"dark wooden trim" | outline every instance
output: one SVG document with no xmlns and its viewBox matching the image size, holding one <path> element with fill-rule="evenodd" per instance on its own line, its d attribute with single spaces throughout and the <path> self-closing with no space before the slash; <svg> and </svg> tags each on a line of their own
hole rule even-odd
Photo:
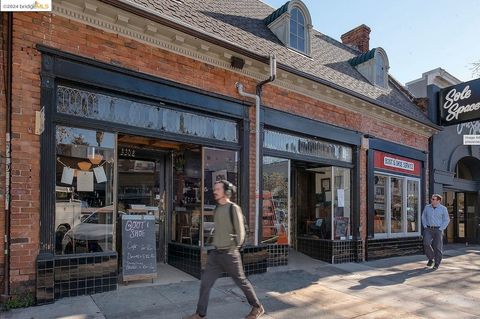
<svg viewBox="0 0 480 319">
<path fill-rule="evenodd" d="M 249 210 L 250 212 L 249 193 L 250 189 L 249 187 L 250 165 L 249 161 L 250 151 L 250 142 L 249 138 L 250 126 L 250 121 L 248 111 L 246 108 L 244 116 L 244 120 L 240 125 L 240 143 L 242 147 L 240 155 L 241 160 L 240 167 L 241 172 L 240 177 L 240 204 L 244 211 L 243 211 L 247 224 L 250 225 L 250 217 Z"/>
<path fill-rule="evenodd" d="M 423 151 L 399 144 L 393 143 L 392 142 L 376 138 L 370 137 L 369 140 L 369 148 L 372 149 L 385 152 L 396 155 L 413 159 L 418 160 L 423 162 L 427 160 L 426 151 Z"/>
<path fill-rule="evenodd" d="M 316 163 L 327 166 L 334 166 L 348 168 L 354 168 L 354 164 L 345 162 L 325 159 L 320 158 L 311 156 L 297 154 L 280 151 L 263 148 L 263 156 L 267 156 L 278 157 L 288 159 L 313 163 Z"/>
<path fill-rule="evenodd" d="M 374 219 L 375 215 L 374 210 L 374 171 L 375 173 L 374 166 L 374 150 L 368 150 L 367 153 L 367 238 L 369 239 L 374 238 Z"/>
<path fill-rule="evenodd" d="M 353 150 L 353 157 L 354 169 L 352 169 L 351 180 L 351 186 L 352 210 L 351 214 L 352 222 L 352 239 L 357 240 L 361 239 L 360 230 L 360 196 L 361 192 L 360 173 L 360 166 L 361 148 L 356 146 Z"/>
<path fill-rule="evenodd" d="M 55 104 L 55 93 L 54 78 L 50 72 L 51 57 L 43 56 L 42 59 L 43 72 L 41 74 L 41 94 L 40 101 L 41 107 L 44 107 L 45 115 L 44 131 L 40 138 L 41 147 L 40 148 L 40 178 L 42 186 L 40 189 L 40 226 L 40 254 L 53 254 L 55 250 L 55 179 L 56 162 L 55 127 L 52 118 L 53 105 Z"/>
<path fill-rule="evenodd" d="M 80 83 L 124 93 L 137 97 L 152 99 L 159 102 L 176 104 L 185 107 L 210 112 L 240 119 L 244 116 L 243 108 L 250 105 L 244 101 L 206 91 L 193 87 L 127 69 L 65 52 L 41 45 L 37 45 L 37 49 L 44 54 L 52 56 L 52 74 L 58 79 Z"/>
<path fill-rule="evenodd" d="M 336 143 L 341 143 L 358 146 L 361 145 L 361 140 L 362 134 L 358 132 L 339 127 L 289 113 L 264 107 L 261 115 L 261 120 L 265 125 L 266 128 L 270 127 L 288 131 L 298 134 L 299 133 L 305 135 L 319 138 Z"/>
</svg>

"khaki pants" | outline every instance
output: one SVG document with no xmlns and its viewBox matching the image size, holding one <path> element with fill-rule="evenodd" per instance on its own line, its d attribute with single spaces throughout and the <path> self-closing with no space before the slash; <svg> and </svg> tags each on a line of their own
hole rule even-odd
<svg viewBox="0 0 480 319">
<path fill-rule="evenodd" d="M 242 290 L 251 306 L 259 307 L 260 303 L 251 284 L 244 273 L 240 252 L 237 249 L 232 251 L 224 250 L 209 250 L 207 264 L 201 279 L 200 295 L 197 307 L 197 313 L 201 316 L 205 316 L 207 312 L 208 302 L 211 289 L 216 280 L 225 272 L 230 276 L 238 287 Z"/>
</svg>

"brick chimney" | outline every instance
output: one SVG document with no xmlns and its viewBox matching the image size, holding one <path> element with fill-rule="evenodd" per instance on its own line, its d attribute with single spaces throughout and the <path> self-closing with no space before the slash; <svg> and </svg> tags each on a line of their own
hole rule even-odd
<svg viewBox="0 0 480 319">
<path fill-rule="evenodd" d="M 364 53 L 369 51 L 369 35 L 371 31 L 369 27 L 363 24 L 345 33 L 341 37 L 342 43 L 350 46 L 355 48 Z"/>
</svg>

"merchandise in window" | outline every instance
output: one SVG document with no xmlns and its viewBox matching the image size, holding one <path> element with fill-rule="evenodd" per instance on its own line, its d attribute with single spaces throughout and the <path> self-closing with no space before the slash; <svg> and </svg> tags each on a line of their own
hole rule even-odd
<svg viewBox="0 0 480 319">
<path fill-rule="evenodd" d="M 55 251 L 57 255 L 68 254 L 113 251 L 113 223 L 114 217 L 113 194 L 114 170 L 114 147 L 115 135 L 111 133 L 61 126 L 56 127 L 56 200 L 55 223 Z"/>
<path fill-rule="evenodd" d="M 290 160 L 272 157 L 263 157 L 263 189 L 262 232 L 262 243 L 288 244 L 289 202 Z"/>
<path fill-rule="evenodd" d="M 376 173 L 374 177 L 374 230 L 375 234 L 381 237 L 387 237 L 411 234 L 419 234 L 420 229 L 419 224 L 421 210 L 420 205 L 420 180 L 409 177 L 383 174 Z"/>
</svg>

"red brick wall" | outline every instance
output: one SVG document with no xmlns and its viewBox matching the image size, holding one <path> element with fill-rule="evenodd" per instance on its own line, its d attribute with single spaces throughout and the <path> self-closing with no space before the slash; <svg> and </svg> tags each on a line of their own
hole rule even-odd
<svg viewBox="0 0 480 319">
<path fill-rule="evenodd" d="M 175 81 L 202 89 L 237 98 L 241 98 L 236 91 L 235 82 L 239 81 L 243 83 L 247 92 L 254 92 L 255 81 L 244 76 L 177 55 L 119 36 L 107 33 L 103 31 L 47 13 L 15 13 L 14 30 L 14 86 L 13 103 L 14 107 L 13 122 L 14 138 L 13 142 L 12 211 L 12 234 L 13 240 L 11 273 L 12 287 L 21 289 L 23 285 L 34 287 L 35 271 L 35 258 L 38 252 L 39 236 L 39 137 L 33 134 L 34 122 L 34 111 L 39 110 L 40 88 L 40 54 L 34 47 L 39 43 L 73 53 Z M 427 150 L 428 140 L 402 129 L 396 129 L 365 116 L 269 85 L 264 87 L 263 104 L 336 125 L 360 131 L 416 148 Z M 250 147 L 250 220 L 254 221 L 255 195 L 255 118 L 253 107 L 250 111 L 251 120 Z M 365 191 L 366 158 L 363 151 L 361 166 L 362 186 L 361 193 Z M 361 216 L 366 214 L 366 203 L 364 198 L 361 204 Z M 362 227 L 364 234 L 365 222 L 362 217 Z M 250 229 L 254 230 L 254 225 L 250 224 Z"/>
</svg>

